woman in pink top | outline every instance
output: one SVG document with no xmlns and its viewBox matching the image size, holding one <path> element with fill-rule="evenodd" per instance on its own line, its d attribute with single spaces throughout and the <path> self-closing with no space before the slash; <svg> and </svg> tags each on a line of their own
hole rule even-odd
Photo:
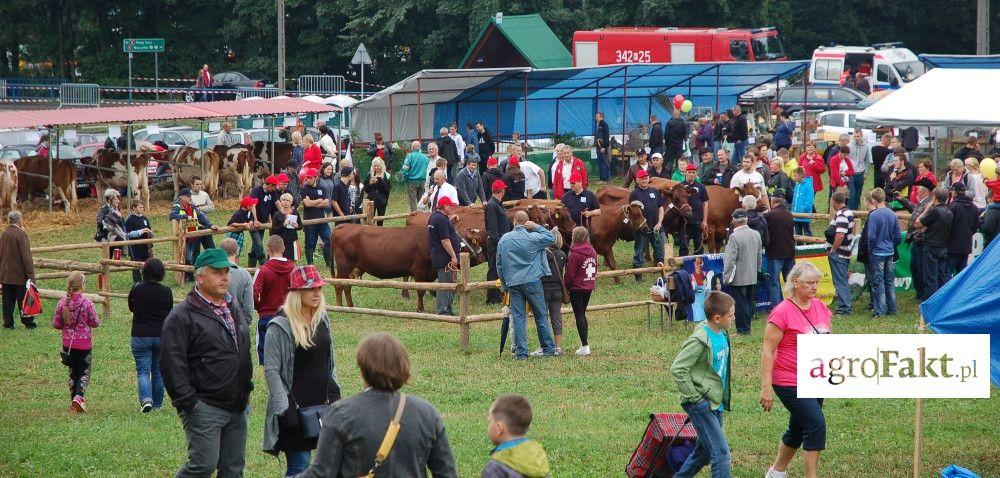
<svg viewBox="0 0 1000 478">
<path fill-rule="evenodd" d="M 54 312 L 53 327 L 62 331 L 62 363 L 70 369 L 70 378 L 69 382 L 71 401 L 71 410 L 82 413 L 86 411 L 84 397 L 88 385 L 92 359 L 92 334 L 91 329 L 100 326 L 93 303 L 83 295 L 85 281 L 83 273 L 74 270 L 69 276 L 67 282 L 67 296 L 59 301 Z"/>
<path fill-rule="evenodd" d="M 825 448 L 826 424 L 822 409 L 823 399 L 797 397 L 797 338 L 799 334 L 830 334 L 832 312 L 816 295 L 822 273 L 809 262 L 800 262 L 793 267 L 785 284 L 785 300 L 772 309 L 765 331 L 760 365 L 762 382 L 760 396 L 760 402 L 765 411 L 770 411 L 773 405 L 773 394 L 777 394 L 779 399 L 790 414 L 788 429 L 783 435 L 776 459 L 764 478 L 785 478 L 788 465 L 800 446 L 803 450 L 806 478 L 816 478 L 820 451 Z"/>
</svg>

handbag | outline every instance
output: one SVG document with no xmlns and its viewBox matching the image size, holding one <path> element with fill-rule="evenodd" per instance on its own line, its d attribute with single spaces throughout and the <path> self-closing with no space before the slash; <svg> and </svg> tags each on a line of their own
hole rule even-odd
<svg viewBox="0 0 1000 478">
<path fill-rule="evenodd" d="M 296 407 L 300 420 L 300 429 L 303 436 L 308 439 L 318 438 L 322 427 L 322 417 L 326 412 L 328 404 L 321 404 L 302 408 Z"/>
<path fill-rule="evenodd" d="M 400 423 L 401 416 L 405 407 L 406 397 L 405 393 L 400 393 L 400 400 L 393 419 L 388 426 L 385 434 L 376 455 L 375 460 L 369 472 L 360 478 L 375 478 L 375 473 L 379 466 L 384 462 L 391 450 L 398 435 L 401 426 Z"/>
<path fill-rule="evenodd" d="M 41 314 L 42 310 L 42 302 L 38 291 L 33 281 L 29 279 L 26 284 L 26 292 L 22 301 L 20 314 L 22 318 L 34 317 Z"/>
</svg>

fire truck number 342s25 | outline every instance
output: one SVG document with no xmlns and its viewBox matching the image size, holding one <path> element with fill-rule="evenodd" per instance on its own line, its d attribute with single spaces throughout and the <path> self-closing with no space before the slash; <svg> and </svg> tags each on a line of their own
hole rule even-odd
<svg viewBox="0 0 1000 478">
<path fill-rule="evenodd" d="M 615 63 L 651 63 L 651 50 L 616 50 L 615 52 L 616 58 Z"/>
</svg>

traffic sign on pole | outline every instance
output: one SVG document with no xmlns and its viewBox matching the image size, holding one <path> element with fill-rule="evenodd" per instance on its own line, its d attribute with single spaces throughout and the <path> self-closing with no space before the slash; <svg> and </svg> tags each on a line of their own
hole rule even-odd
<svg viewBox="0 0 1000 478">
<path fill-rule="evenodd" d="M 365 65 L 371 65 L 372 61 L 363 43 L 360 43 L 351 61 L 352 64 L 360 65 L 361 75 L 360 81 L 361 98 L 364 99 L 364 69 Z"/>
<path fill-rule="evenodd" d="M 123 52 L 128 53 L 141 52 L 152 53 L 165 52 L 165 40 L 161 38 L 141 39 L 135 38 L 127 38 L 123 40 Z"/>
</svg>

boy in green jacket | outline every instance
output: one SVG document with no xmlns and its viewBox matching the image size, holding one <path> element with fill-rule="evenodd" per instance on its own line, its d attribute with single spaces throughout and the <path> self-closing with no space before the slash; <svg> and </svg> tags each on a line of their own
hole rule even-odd
<svg viewBox="0 0 1000 478">
<path fill-rule="evenodd" d="M 532 418 L 532 412 L 530 404 L 524 396 L 517 394 L 501 395 L 493 404 L 488 415 L 488 434 L 495 447 L 491 453 L 490 460 L 481 472 L 482 478 L 543 478 L 549 476 L 550 470 L 546 453 L 540 444 L 526 438 Z"/>
<path fill-rule="evenodd" d="M 682 405 L 697 433 L 697 442 L 694 450 L 674 476 L 678 478 L 694 477 L 705 465 L 711 463 L 712 478 L 727 478 L 731 476 L 731 460 L 728 444 L 722 429 L 722 411 L 730 409 L 730 345 L 727 331 L 732 325 L 735 315 L 734 299 L 724 292 L 710 291 L 705 300 L 705 310 L 707 319 L 704 323 L 696 325 L 694 332 L 683 344 L 671 367 L 671 372 L 677 383 Z"/>
</svg>

